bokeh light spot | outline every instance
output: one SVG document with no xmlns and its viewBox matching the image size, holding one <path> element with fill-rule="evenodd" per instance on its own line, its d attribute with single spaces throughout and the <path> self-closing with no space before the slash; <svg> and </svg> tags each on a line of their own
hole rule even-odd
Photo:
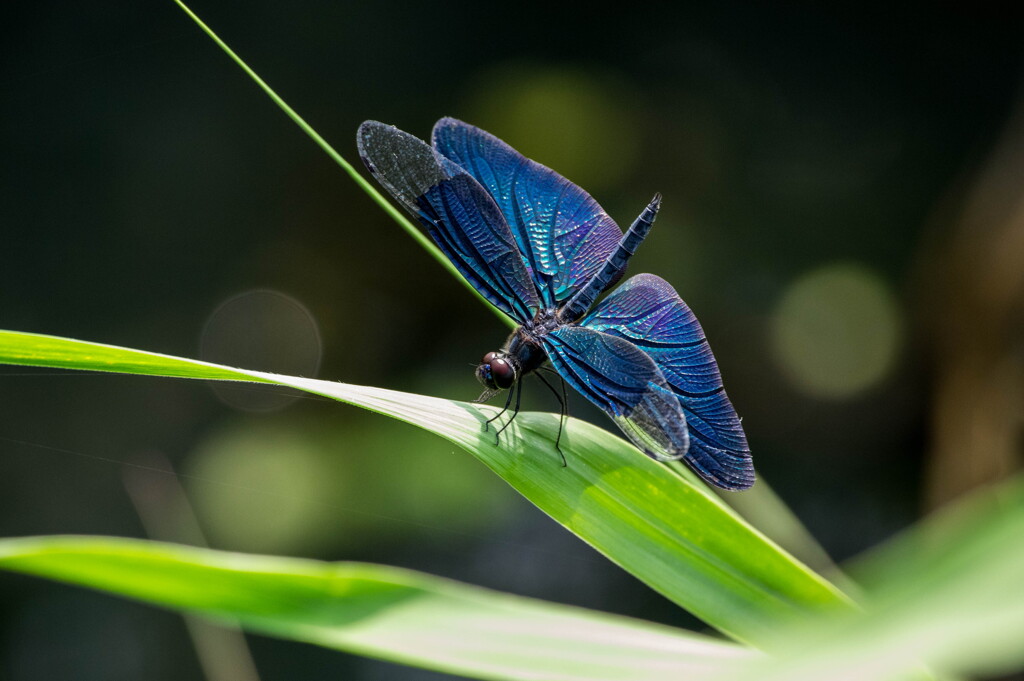
<svg viewBox="0 0 1024 681">
<path fill-rule="evenodd" d="M 784 294 L 773 315 L 772 324 L 775 356 L 781 370 L 799 390 L 811 396 L 835 399 L 849 398 L 875 385 L 886 377 L 892 369 L 899 352 L 903 335 L 903 322 L 897 302 L 886 284 L 878 274 L 856 264 L 838 263 L 821 267 L 797 279 Z"/>
<path fill-rule="evenodd" d="M 193 454 L 188 480 L 190 493 L 214 546 L 236 550 L 275 553 L 291 553 L 320 544 L 322 532 L 329 527 L 330 505 L 326 502 L 338 490 L 339 482 L 319 454 L 319 448 L 304 439 L 293 429 L 239 424 L 225 429 L 208 438 Z"/>
<path fill-rule="evenodd" d="M 636 101 L 614 81 L 582 70 L 567 68 L 529 68 L 524 65 L 506 65 L 478 75 L 466 101 L 467 121 L 497 135 L 526 156 L 552 168 L 591 193 L 617 184 L 632 171 L 638 157 L 637 126 L 627 110 L 627 104 Z"/>
<path fill-rule="evenodd" d="M 317 323 L 307 308 L 296 299 L 278 291 L 262 289 L 244 292 L 223 302 L 211 313 L 203 327 L 200 345 L 200 356 L 203 360 L 236 367 L 315 378 L 321 361 L 322 343 Z M 282 408 L 297 399 L 297 394 L 281 388 L 271 389 L 227 383 L 211 383 L 211 387 L 221 400 L 233 407 L 247 411 L 264 412 Z"/>
<path fill-rule="evenodd" d="M 467 541 L 473 533 L 486 533 L 508 513 L 514 494 L 484 467 L 469 457 L 454 454 L 451 443 L 384 418 L 357 418 L 351 421 L 280 415 L 273 424 L 241 418 L 212 433 L 192 453 L 185 480 L 199 518 L 215 547 L 256 552 L 319 555 L 339 550 L 351 552 L 419 541 L 438 542 L 438 531 L 446 541 Z"/>
</svg>

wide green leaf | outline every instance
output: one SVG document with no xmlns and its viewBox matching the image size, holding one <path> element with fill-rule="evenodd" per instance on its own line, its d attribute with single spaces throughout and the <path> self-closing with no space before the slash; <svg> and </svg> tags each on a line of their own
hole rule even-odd
<svg viewBox="0 0 1024 681">
<path fill-rule="evenodd" d="M 91 587 L 184 612 L 198 614 L 243 626 L 248 630 L 433 669 L 485 679 L 637 680 L 702 679 L 735 667 L 738 662 L 759 656 L 748 649 L 705 636 L 635 620 L 503 594 L 403 569 L 360 563 L 337 563 L 230 553 L 149 541 L 114 538 L 57 536 L 0 540 L 0 568 Z"/>
<path fill-rule="evenodd" d="M 781 632 L 775 658 L 755 661 L 740 675 L 731 669 L 724 677 L 736 681 L 793 681 L 893 679 L 920 673 L 923 663 L 938 672 L 959 675 L 999 675 L 1024 669 L 1024 475 L 997 488 L 986 490 L 925 520 L 855 564 L 852 572 L 864 589 L 864 612 L 820 619 Z"/>
<path fill-rule="evenodd" d="M 164 355 L 42 335 L 0 331 L 0 362 L 19 364 L 272 383 L 322 395 L 385 414 L 433 432 L 469 451 L 547 514 L 647 584 L 714 627 L 742 641 L 765 647 L 780 623 L 813 613 L 854 607 L 840 591 L 760 534 L 702 485 L 695 484 L 645 456 L 622 439 L 592 425 L 570 418 L 560 442 L 569 464 L 564 468 L 553 445 L 558 427 L 557 414 L 521 413 L 497 444 L 493 433 L 482 426 L 497 411 L 491 407 L 375 388 L 237 369 Z"/>
</svg>

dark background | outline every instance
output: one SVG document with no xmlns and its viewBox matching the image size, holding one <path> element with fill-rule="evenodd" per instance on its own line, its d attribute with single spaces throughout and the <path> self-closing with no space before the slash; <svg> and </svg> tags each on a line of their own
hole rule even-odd
<svg viewBox="0 0 1024 681">
<path fill-rule="evenodd" d="M 586 188 L 624 226 L 658 190 L 666 197 L 657 226 L 630 266 L 668 278 L 700 317 L 748 434 L 758 469 L 836 559 L 851 557 L 912 523 L 928 509 L 1021 466 L 1024 241 L 1020 200 L 1024 171 L 1018 104 L 1023 44 L 1018 15 L 976 7 L 721 3 L 600 9 L 482 3 L 196 2 L 192 8 L 351 162 L 358 123 L 373 117 L 426 138 L 435 119 L 451 114 L 483 127 Z M 508 330 L 408 238 L 169 1 L 163 2 L 18 3 L 7 8 L 0 34 L 0 222 L 0 327 L 63 336 L 466 400 L 479 393 L 469 365 L 500 345 Z M 353 408 L 253 387 L 215 390 L 201 382 L 0 367 L 0 536 L 77 533 L 188 538 L 172 484 L 178 479 L 214 547 L 404 566 L 520 594 L 690 626 L 693 621 L 544 517 L 462 451 L 407 426 Z M 82 590 L 0 573 L 0 679 L 193 679 L 202 673 L 179 617 Z M 433 674 L 298 644 L 249 637 L 262 679 L 440 679 Z M 532 409 L 554 409 L 553 401 L 538 387 L 526 395 Z M 148 500 L 146 530 L 130 494 Z M 601 419 L 577 398 L 573 414 Z"/>
</svg>

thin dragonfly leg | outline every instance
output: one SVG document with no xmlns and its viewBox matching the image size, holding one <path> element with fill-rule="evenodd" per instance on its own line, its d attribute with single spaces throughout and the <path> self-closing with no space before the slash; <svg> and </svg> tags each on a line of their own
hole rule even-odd
<svg viewBox="0 0 1024 681">
<path fill-rule="evenodd" d="M 560 404 L 560 413 L 559 428 L 555 443 L 555 447 L 562 459 L 562 466 L 566 468 L 567 464 L 564 454 L 560 448 L 560 440 L 567 415 L 567 398 L 564 380 L 559 376 L 561 383 L 562 391 L 561 396 L 541 373 L 537 371 L 536 375 L 552 392 L 558 400 Z"/>
<path fill-rule="evenodd" d="M 516 398 L 514 410 L 512 415 L 504 425 L 497 431 L 496 436 L 499 436 L 515 419 L 519 412 L 520 408 L 522 389 L 523 382 L 519 381 L 515 385 Z"/>
<path fill-rule="evenodd" d="M 567 403 L 564 386 L 564 381 L 562 381 L 562 394 L 560 395 L 541 373 L 537 373 L 538 378 L 551 390 L 560 404 L 560 410 L 559 429 L 556 438 L 555 447 L 561 458 L 563 467 L 567 466 L 566 458 L 560 447 L 560 441 L 567 415 Z"/>
<path fill-rule="evenodd" d="M 490 424 L 494 421 L 500 418 L 508 409 L 512 399 L 513 390 L 509 390 L 505 403 L 502 409 L 495 415 L 489 419 L 485 421 L 484 426 L 485 433 L 489 428 Z M 500 429 L 498 432 L 500 433 Z"/>
<path fill-rule="evenodd" d="M 563 468 L 567 465 L 564 456 L 558 446 L 559 441 L 562 433 L 562 429 L 567 419 L 568 415 L 567 411 L 568 407 L 568 397 L 566 383 L 563 378 L 559 375 L 559 378 L 562 395 L 562 410 L 559 433 L 556 439 L 556 447 L 563 459 Z"/>
</svg>

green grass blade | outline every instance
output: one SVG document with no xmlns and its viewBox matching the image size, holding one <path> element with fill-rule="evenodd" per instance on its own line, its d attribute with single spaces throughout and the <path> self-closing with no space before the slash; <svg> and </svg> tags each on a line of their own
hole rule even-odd
<svg viewBox="0 0 1024 681">
<path fill-rule="evenodd" d="M 836 564 L 794 513 L 766 482 L 763 477 L 759 475 L 758 484 L 747 493 L 739 495 L 713 490 L 723 498 L 745 519 L 781 546 L 820 574 L 826 577 L 849 595 L 856 598 L 860 589 Z"/>
<path fill-rule="evenodd" d="M 757 485 L 740 495 L 725 490 L 711 489 L 740 517 L 818 573 L 824 575 L 849 595 L 857 594 L 857 587 L 835 564 L 824 549 L 783 501 L 768 484 L 762 475 L 758 475 Z M 698 476 L 681 461 L 671 461 L 664 464 L 670 469 L 692 484 L 703 486 Z"/>
<path fill-rule="evenodd" d="M 187 613 L 196 613 L 238 624 L 251 631 L 306 642 L 416 666 L 485 679 L 638 680 L 679 678 L 702 679 L 756 656 L 751 650 L 701 635 L 621 617 L 507 595 L 411 571 L 369 564 L 339 563 L 240 554 L 148 541 L 112 537 L 55 537 L 0 539 L 0 568 L 95 588 Z"/>
<path fill-rule="evenodd" d="M 492 305 L 467 281 L 461 275 L 435 244 L 400 211 L 396 208 L 321 136 L 256 73 L 207 25 L 180 0 L 174 0 L 179 7 L 198 25 L 200 29 L 231 58 L 298 127 L 353 179 L 360 188 L 376 203 L 410 236 L 434 259 L 440 264 L 468 290 L 506 324 L 512 327 L 514 323 Z"/>
<path fill-rule="evenodd" d="M 1024 475 L 964 501 L 933 516 L 863 560 L 850 571 L 864 587 L 864 613 L 795 629 L 780 629 L 780 638 L 789 642 L 777 659 L 754 664 L 743 674 L 728 673 L 727 679 L 741 681 L 795 681 L 892 679 L 920 673 L 922 663 L 940 674 L 998 676 L 1024 669 Z"/>
<path fill-rule="evenodd" d="M 39 335 L 0 331 L 0 362 L 155 374 L 165 365 L 167 375 L 184 376 L 193 363 L 196 377 L 262 381 L 293 387 L 385 414 L 433 432 L 466 449 L 546 513 L 635 576 L 714 627 L 742 641 L 761 646 L 768 644 L 781 622 L 813 613 L 853 607 L 838 589 L 764 537 L 703 486 L 696 485 L 646 457 L 622 439 L 584 422 L 569 418 L 561 443 L 569 466 L 563 467 L 553 445 L 558 428 L 557 414 L 521 413 L 496 444 L 493 432 L 483 432 L 483 423 L 497 411 L 491 407 L 375 388 L 236 369 L 145 352 Z"/>
</svg>

